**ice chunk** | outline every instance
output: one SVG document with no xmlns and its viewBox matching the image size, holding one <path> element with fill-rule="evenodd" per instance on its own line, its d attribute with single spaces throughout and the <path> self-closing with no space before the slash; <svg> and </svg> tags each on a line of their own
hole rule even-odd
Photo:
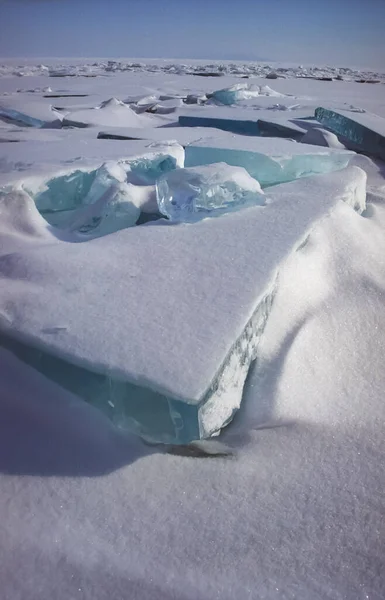
<svg viewBox="0 0 385 600">
<path fill-rule="evenodd" d="M 268 86 L 262 86 L 245 83 L 239 83 L 227 88 L 215 91 L 212 95 L 212 98 L 216 103 L 226 105 L 231 105 L 243 100 L 247 100 L 262 96 L 284 97 L 285 95 L 273 90 Z"/>
<path fill-rule="evenodd" d="M 123 162 L 109 162 L 90 172 L 79 170 L 50 179 L 45 183 L 44 188 L 36 193 L 29 189 L 28 183 L 23 184 L 24 189 L 33 196 L 38 210 L 51 225 L 84 233 L 93 231 L 92 235 L 103 235 L 135 224 L 139 216 L 141 203 L 147 203 L 150 192 L 146 190 L 144 194 L 131 182 L 138 182 L 142 184 L 153 184 L 163 174 L 177 167 L 176 161 L 171 155 L 149 155 Z"/>
<path fill-rule="evenodd" d="M 213 216 L 228 211 L 255 204 L 263 204 L 264 196 L 259 183 L 248 174 L 246 170 L 241 167 L 232 167 L 224 163 L 219 163 L 205 166 L 175 170 L 162 177 L 157 181 L 156 188 L 159 211 L 173 221 L 191 221 L 208 216 Z"/>
<path fill-rule="evenodd" d="M 139 218 L 140 210 L 134 203 L 130 193 L 130 188 L 129 184 L 121 184 L 119 185 L 111 185 L 101 197 L 92 204 L 84 207 L 76 212 L 70 220 L 67 226 L 68 230 L 74 231 L 94 237 L 97 237 L 112 233 L 121 229 L 133 226 Z"/>
<path fill-rule="evenodd" d="M 232 212 L 217 219 L 205 219 L 192 224 L 169 224 L 164 220 L 145 226 L 131 228 L 80 244 L 59 241 L 46 229 L 31 199 L 21 192 L 0 196 L 1 221 L 0 272 L 3 284 L 0 288 L 0 332 L 27 347 L 22 358 L 68 389 L 95 404 L 119 425 L 139 432 L 152 440 L 182 443 L 212 435 L 229 421 L 240 404 L 244 382 L 251 361 L 256 357 L 259 340 L 270 311 L 277 273 L 283 261 L 303 242 L 320 219 L 325 217 L 343 200 L 361 211 L 365 204 L 365 173 L 356 166 L 338 172 L 312 177 L 271 188 L 266 205 Z M 20 213 L 20 194 L 27 209 Z M 29 233 L 31 222 L 34 234 Z"/>
<path fill-rule="evenodd" d="M 276 184 L 319 173 L 325 173 L 345 168 L 354 154 L 348 151 L 325 148 L 318 146 L 303 145 L 285 139 L 263 138 L 246 138 L 239 136 L 230 136 L 226 138 L 210 139 L 203 139 L 186 147 L 185 154 L 185 167 L 191 167 L 218 162 L 224 162 L 230 165 L 244 167 L 252 177 L 259 181 L 262 187 Z"/>
<path fill-rule="evenodd" d="M 184 105 L 183 104 L 183 100 L 178 98 L 174 99 L 168 99 L 161 102 L 159 102 L 155 105 L 153 111 L 159 114 L 169 114 L 173 113 L 179 108 Z"/>
<path fill-rule="evenodd" d="M 75 211 L 68 221 L 63 224 L 67 229 L 95 237 L 105 235 L 134 225 L 140 214 L 140 208 L 134 204 L 134 196 L 135 186 L 126 183 L 126 173 L 122 166 L 117 164 L 106 164 L 98 170 L 88 192 L 83 199 L 81 208 Z"/>
<path fill-rule="evenodd" d="M 334 132 L 341 135 L 349 141 L 353 143 L 353 148 L 380 158 L 385 161 L 385 119 L 373 114 L 339 110 L 333 110 L 320 107 L 315 110 L 316 119 Z"/>
</svg>

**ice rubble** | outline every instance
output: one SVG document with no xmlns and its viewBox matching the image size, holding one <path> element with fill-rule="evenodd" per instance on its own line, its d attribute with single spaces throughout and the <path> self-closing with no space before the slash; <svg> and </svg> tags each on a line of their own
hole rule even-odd
<svg viewBox="0 0 385 600">
<path fill-rule="evenodd" d="M 343 200 L 360 211 L 365 207 L 365 173 L 355 166 L 337 172 L 271 187 L 266 206 L 247 208 L 221 217 L 177 226 L 161 222 L 124 230 L 80 244 L 60 241 L 52 228 L 48 229 L 30 197 L 20 191 L 1 195 L 0 233 L 5 241 L 0 250 L 0 274 L 5 283 L 0 289 L 0 328 L 4 335 L 3 342 L 47 376 L 99 407 L 119 425 L 136 431 L 152 440 L 182 443 L 212 435 L 226 424 L 240 404 L 243 386 L 250 362 L 255 358 L 259 339 L 270 310 L 277 271 L 287 256 L 301 244 L 315 224 Z"/>
<path fill-rule="evenodd" d="M 15 64 L 0 64 L 0 76 L 8 77 L 12 75 L 20 77 L 30 76 L 69 77 L 74 78 L 104 76 L 111 73 L 117 75 L 131 73 L 152 73 L 179 75 L 224 76 L 245 76 L 270 78 L 275 75 L 285 78 L 317 78 L 326 77 L 351 81 L 358 78 L 367 81 L 384 80 L 384 74 L 373 71 L 354 69 L 346 67 L 290 65 L 286 66 L 281 66 L 249 62 L 245 63 L 226 61 L 207 63 L 200 61 L 185 62 L 177 61 L 166 63 L 162 60 L 154 60 L 150 62 L 124 61 L 120 60 L 100 61 L 92 61 L 92 63 L 74 64 L 65 64 L 51 60 L 50 65 L 43 65 L 29 64 L 25 65 Z"/>
<path fill-rule="evenodd" d="M 259 204 L 263 204 L 265 199 L 259 183 L 253 178 L 241 167 L 232 167 L 224 163 L 219 163 L 204 166 L 180 169 L 169 172 L 158 179 L 156 186 L 157 200 L 160 212 L 172 221 L 192 221 L 209 216 L 221 214 L 225 211 L 235 210 L 241 207 Z"/>
<path fill-rule="evenodd" d="M 314 174 L 331 172 L 346 167 L 354 153 L 347 151 L 300 144 L 288 140 L 268 138 L 246 138 L 234 135 L 230 137 L 214 139 L 207 138 L 188 145 L 185 150 L 185 166 L 189 167 L 221 161 L 231 165 L 244 167 L 252 177 L 259 181 L 262 186 L 267 186 Z"/>
<path fill-rule="evenodd" d="M 320 107 L 315 110 L 315 117 L 324 125 L 334 132 L 343 136 L 348 141 L 353 143 L 353 147 L 359 151 L 371 154 L 385 160 L 385 119 L 373 114 L 367 113 L 328 109 Z"/>
</svg>

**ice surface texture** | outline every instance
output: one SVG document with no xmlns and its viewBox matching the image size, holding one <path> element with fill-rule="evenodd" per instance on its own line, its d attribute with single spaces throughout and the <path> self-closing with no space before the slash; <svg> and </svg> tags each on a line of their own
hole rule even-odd
<svg viewBox="0 0 385 600">
<path fill-rule="evenodd" d="M 385 160 L 385 119 L 373 114 L 367 113 L 344 111 L 337 111 L 320 107 L 315 110 L 316 119 L 334 132 L 343 136 L 348 140 L 352 142 L 357 150 L 373 155 Z"/>
<path fill-rule="evenodd" d="M 331 172 L 346 167 L 353 154 L 350 152 L 307 145 L 298 144 L 287 140 L 264 138 L 243 138 L 239 136 L 233 136 L 230 138 L 222 139 L 204 139 L 186 147 L 185 153 L 185 166 L 190 167 L 222 161 L 230 165 L 244 167 L 252 177 L 259 181 L 262 186 L 267 186 L 296 179 L 314 174 Z"/>
<path fill-rule="evenodd" d="M 240 404 L 244 382 L 250 362 L 255 358 L 260 336 L 269 314 L 278 269 L 287 256 L 301 244 L 315 224 L 343 200 L 359 210 L 364 209 L 366 174 L 356 166 L 337 172 L 271 188 L 266 206 L 251 207 L 213 219 L 206 219 L 196 223 L 175 225 L 160 222 L 124 230 L 80 244 L 60 241 L 39 214 L 31 198 L 20 191 L 1 195 L 0 233 L 3 243 L 0 250 L 0 273 L 4 284 L 0 288 L 0 329 L 9 337 L 43 353 L 29 360 L 45 374 L 98 406 L 119 424 L 139 432 L 152 440 L 182 443 L 212 435 L 227 423 Z M 145 396 L 151 409 L 143 418 L 140 398 Z M 91 398 L 86 390 L 92 379 L 97 389 Z M 170 425 L 163 429 L 159 424 L 163 418 Z"/>
<path fill-rule="evenodd" d="M 222 214 L 223 212 L 254 204 L 263 204 L 264 197 L 259 183 L 248 174 L 246 170 L 241 167 L 232 167 L 224 163 L 218 163 L 211 165 L 193 168 L 177 169 L 161 177 L 156 183 L 157 200 L 160 212 L 173 221 L 189 221 L 211 215 Z"/>
</svg>

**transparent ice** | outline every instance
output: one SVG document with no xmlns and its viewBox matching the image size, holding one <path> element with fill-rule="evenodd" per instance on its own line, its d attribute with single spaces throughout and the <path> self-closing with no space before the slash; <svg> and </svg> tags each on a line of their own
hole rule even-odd
<svg viewBox="0 0 385 600">
<path fill-rule="evenodd" d="M 255 179 L 260 182 L 262 187 L 283 183 L 314 174 L 327 173 L 342 169 L 348 165 L 350 158 L 350 153 L 325 152 L 324 154 L 314 153 L 309 150 L 309 154 L 301 154 L 290 156 L 269 156 L 260 152 L 225 148 L 210 147 L 202 145 L 191 145 L 186 148 L 185 163 L 186 167 L 193 167 L 203 164 L 207 165 L 219 161 L 225 162 L 229 165 L 243 167 Z"/>
<path fill-rule="evenodd" d="M 264 203 L 264 196 L 258 181 L 250 176 L 245 169 L 228 165 L 224 163 L 219 163 L 191 168 L 177 169 L 160 178 L 157 182 L 156 186 L 158 207 L 161 213 L 173 221 L 193 221 L 206 216 L 211 216 L 246 206 Z"/>
</svg>

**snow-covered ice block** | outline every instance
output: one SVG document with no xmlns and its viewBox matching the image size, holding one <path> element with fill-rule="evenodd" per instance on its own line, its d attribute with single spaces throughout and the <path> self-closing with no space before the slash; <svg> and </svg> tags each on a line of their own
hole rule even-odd
<svg viewBox="0 0 385 600">
<path fill-rule="evenodd" d="M 126 182 L 126 172 L 120 164 L 114 163 L 104 165 L 97 171 L 88 192 L 82 199 L 81 207 L 73 211 L 72 215 L 62 223 L 66 229 L 95 237 L 105 235 L 136 224 L 140 214 L 140 207 L 135 204 L 135 191 L 136 187 Z M 69 214 L 65 211 L 65 215 Z"/>
<path fill-rule="evenodd" d="M 327 109 L 322 107 L 318 107 L 315 112 L 317 120 L 334 132 L 341 135 L 352 143 L 357 150 L 373 155 L 385 160 L 385 119 L 376 115 L 366 112 L 357 112 Z"/>
<path fill-rule="evenodd" d="M 354 153 L 347 151 L 300 144 L 288 140 L 277 138 L 263 138 L 243 137 L 234 135 L 226 138 L 210 139 L 203 139 L 186 147 L 185 152 L 185 166 L 190 167 L 218 162 L 224 162 L 230 165 L 244 167 L 250 175 L 259 181 L 262 186 L 272 185 L 319 173 L 331 172 L 346 167 Z"/>
<path fill-rule="evenodd" d="M 0 194 L 0 277 L 0 331 L 14 342 L 3 339 L 3 345 L 22 344 L 21 357 L 56 382 L 99 407 L 119 425 L 137 431 L 151 440 L 182 443 L 211 436 L 226 424 L 240 405 L 244 383 L 250 363 L 256 356 L 260 337 L 268 318 L 280 265 L 306 238 L 313 227 L 343 200 L 360 211 L 365 205 L 365 173 L 356 166 L 338 172 L 313 177 L 270 188 L 267 205 L 249 208 L 192 224 L 171 224 L 161 221 L 124 230 L 80 244 L 60 240 L 39 214 L 31 198 L 23 192 Z"/>
<path fill-rule="evenodd" d="M 326 147 L 344 149 L 345 147 L 339 140 L 335 134 L 320 127 L 312 127 L 305 134 L 300 141 L 305 144 L 318 145 Z"/>
<path fill-rule="evenodd" d="M 170 114 L 174 112 L 179 108 L 183 106 L 183 100 L 179 98 L 175 98 L 177 99 L 168 99 L 161 102 L 158 102 L 154 107 L 154 112 L 158 113 L 159 114 Z"/>
<path fill-rule="evenodd" d="M 111 99 L 102 103 L 99 107 L 71 112 L 64 117 L 63 122 L 63 126 L 83 127 L 96 126 L 114 126 L 133 127 L 150 126 L 149 117 L 136 114 L 129 106 L 114 98 Z"/>
<path fill-rule="evenodd" d="M 78 172 L 79 177 L 96 170 L 107 161 L 114 161 L 124 166 L 127 173 L 132 177 L 136 176 L 142 183 L 155 184 L 156 179 L 169 168 L 184 167 L 184 148 L 175 142 L 151 142 L 147 140 L 133 140 L 120 144 L 110 140 L 97 140 L 92 130 L 57 130 L 64 134 L 69 134 L 60 141 L 54 141 L 47 143 L 37 141 L 25 142 L 21 144 L 9 143 L 0 143 L 0 188 L 24 184 L 25 189 L 34 196 L 49 189 L 54 184 L 56 194 L 67 193 L 71 194 L 69 185 L 64 189 L 60 177 L 72 177 Z"/>
<path fill-rule="evenodd" d="M 248 174 L 246 170 L 241 167 L 233 167 L 223 163 L 219 163 L 211 165 L 174 170 L 158 179 L 156 186 L 157 200 L 160 212 L 173 221 L 192 221 L 209 216 L 213 216 L 242 207 L 264 203 L 264 195 L 258 182 Z"/>
<path fill-rule="evenodd" d="M 263 96 L 283 97 L 286 95 L 273 90 L 268 86 L 263 86 L 246 83 L 239 83 L 227 88 L 215 91 L 211 97 L 217 104 L 230 105 L 235 104 L 243 100 L 247 100 Z"/>
<path fill-rule="evenodd" d="M 44 128 L 61 128 L 62 124 L 63 116 L 49 104 L 35 99 L 28 96 L 16 97 L 13 96 L 9 97 L 2 97 L 0 100 L 0 118 L 15 124 L 27 127 Z"/>
</svg>

